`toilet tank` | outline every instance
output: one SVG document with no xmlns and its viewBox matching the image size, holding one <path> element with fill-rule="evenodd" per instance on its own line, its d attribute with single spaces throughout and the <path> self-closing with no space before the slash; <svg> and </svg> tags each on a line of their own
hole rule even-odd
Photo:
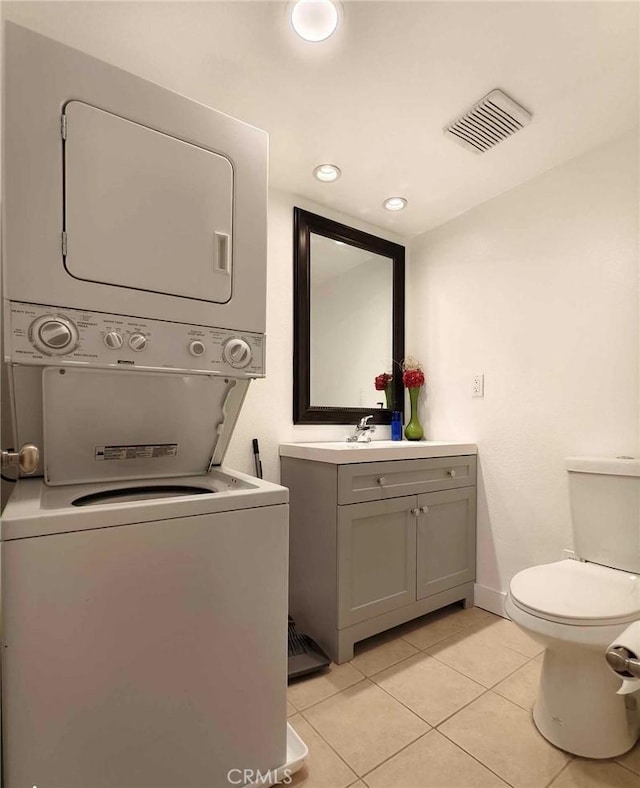
<svg viewBox="0 0 640 788">
<path fill-rule="evenodd" d="M 569 475 L 569 485 L 575 552 L 579 558 L 613 568 L 640 573 L 640 459 L 624 457 L 575 457 L 567 459 L 566 464 Z"/>
</svg>

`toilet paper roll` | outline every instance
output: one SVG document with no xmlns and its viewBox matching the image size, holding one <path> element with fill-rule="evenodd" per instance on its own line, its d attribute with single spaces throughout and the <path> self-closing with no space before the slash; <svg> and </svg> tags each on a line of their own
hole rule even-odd
<svg viewBox="0 0 640 788">
<path fill-rule="evenodd" d="M 618 689 L 616 694 L 624 695 L 636 692 L 640 690 L 640 679 L 624 679 L 620 688 Z"/>
<path fill-rule="evenodd" d="M 623 649 L 627 652 L 627 656 L 633 659 L 640 660 L 640 620 L 628 626 L 610 646 L 607 650 L 608 652 L 614 649 Z M 640 690 L 640 678 L 631 677 L 620 672 L 612 668 L 613 672 L 622 680 L 622 684 L 616 694 L 628 694 Z"/>
</svg>

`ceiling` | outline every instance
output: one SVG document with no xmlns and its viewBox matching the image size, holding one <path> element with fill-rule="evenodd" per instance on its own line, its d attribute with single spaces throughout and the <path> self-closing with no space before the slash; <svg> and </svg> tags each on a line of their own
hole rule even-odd
<svg viewBox="0 0 640 788">
<path fill-rule="evenodd" d="M 270 184 L 406 237 L 422 233 L 550 168 L 633 128 L 638 123 L 638 3 L 630 2 L 343 2 L 340 29 L 324 43 L 304 43 L 289 28 L 286 2 L 4 2 L 3 16 L 267 130 L 271 134 Z M 502 89 L 534 114 L 529 126 L 485 154 L 473 154 L 443 137 L 442 128 L 496 86 Z M 311 177 L 314 166 L 330 161 L 342 169 L 341 179 L 324 185 Z M 404 211 L 391 214 L 381 207 L 388 196 L 405 196 L 410 203 Z"/>
</svg>

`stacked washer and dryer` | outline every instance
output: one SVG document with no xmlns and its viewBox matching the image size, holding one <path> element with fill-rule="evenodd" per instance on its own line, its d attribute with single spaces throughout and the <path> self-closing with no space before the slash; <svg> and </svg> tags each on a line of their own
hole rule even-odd
<svg viewBox="0 0 640 788">
<path fill-rule="evenodd" d="M 6 24 L 3 229 L 4 327 L 15 445 L 32 444 L 40 450 L 34 478 L 20 479 L 4 513 L 2 528 L 2 708 L 4 785 L 76 788 L 179 788 L 272 783 L 299 764 L 305 749 L 286 722 L 288 490 L 221 467 L 250 381 L 264 376 L 266 263 L 267 135 L 250 126 L 18 26 Z"/>
</svg>

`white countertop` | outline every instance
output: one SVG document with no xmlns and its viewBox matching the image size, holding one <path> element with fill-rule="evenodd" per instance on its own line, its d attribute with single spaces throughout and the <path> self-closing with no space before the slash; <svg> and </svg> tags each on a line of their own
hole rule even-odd
<svg viewBox="0 0 640 788">
<path fill-rule="evenodd" d="M 448 441 L 400 441 L 381 440 L 368 443 L 348 443 L 344 441 L 301 443 L 286 443 L 280 444 L 279 452 L 281 456 L 338 464 L 342 464 L 396 460 L 431 458 L 477 454 L 477 444 Z"/>
</svg>

